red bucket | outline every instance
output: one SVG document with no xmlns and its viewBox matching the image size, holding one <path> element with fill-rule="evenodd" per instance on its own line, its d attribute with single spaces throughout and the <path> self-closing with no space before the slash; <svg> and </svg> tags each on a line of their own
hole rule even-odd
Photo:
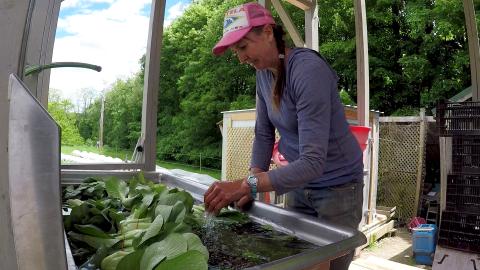
<svg viewBox="0 0 480 270">
<path fill-rule="evenodd" d="M 368 140 L 368 136 L 370 131 L 370 128 L 369 127 L 361 126 L 350 126 L 350 129 L 352 133 L 356 139 L 359 144 L 362 151 L 364 151 L 366 148 Z"/>
</svg>

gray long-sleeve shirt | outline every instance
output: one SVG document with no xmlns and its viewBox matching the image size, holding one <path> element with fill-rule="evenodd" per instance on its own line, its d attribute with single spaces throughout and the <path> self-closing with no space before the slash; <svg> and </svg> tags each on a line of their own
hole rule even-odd
<svg viewBox="0 0 480 270">
<path fill-rule="evenodd" d="M 275 127 L 279 132 L 281 137 L 279 145 L 279 150 L 288 161 L 290 165 L 267 172 L 273 187 L 278 194 L 282 194 L 297 188 L 317 188 L 338 185 L 353 181 L 361 181 L 363 173 L 362 153 L 356 140 L 351 133 L 344 112 L 344 108 L 340 100 L 337 88 L 338 77 L 328 64 L 312 50 L 301 48 L 294 48 L 288 56 L 286 70 L 286 82 L 279 110 L 274 109 L 272 101 L 272 94 L 273 74 L 268 70 L 257 70 L 257 92 L 255 137 L 253 145 L 251 166 L 267 171 L 269 167 L 275 136 Z"/>
</svg>

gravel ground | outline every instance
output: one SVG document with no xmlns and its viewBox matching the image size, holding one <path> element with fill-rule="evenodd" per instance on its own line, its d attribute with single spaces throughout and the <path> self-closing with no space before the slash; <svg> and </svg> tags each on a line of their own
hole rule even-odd
<svg viewBox="0 0 480 270">
<path fill-rule="evenodd" d="M 417 265 L 412 255 L 412 236 L 407 228 L 397 228 L 395 235 L 391 237 L 385 237 L 379 240 L 374 244 L 369 247 L 364 248 L 361 252 L 359 257 L 361 258 L 370 255 L 376 256 L 396 262 L 424 269 L 432 269 L 431 266 Z"/>
</svg>

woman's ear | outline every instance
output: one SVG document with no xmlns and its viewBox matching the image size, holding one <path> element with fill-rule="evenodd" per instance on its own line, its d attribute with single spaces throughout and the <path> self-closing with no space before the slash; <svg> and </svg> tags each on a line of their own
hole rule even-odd
<svg viewBox="0 0 480 270">
<path fill-rule="evenodd" d="M 273 27 L 272 25 L 268 24 L 263 26 L 263 31 L 266 35 L 269 41 L 274 40 Z"/>
</svg>

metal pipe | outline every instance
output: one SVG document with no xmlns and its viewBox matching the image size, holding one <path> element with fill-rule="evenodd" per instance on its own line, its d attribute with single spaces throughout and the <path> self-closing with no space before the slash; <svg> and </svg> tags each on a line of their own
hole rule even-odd
<svg viewBox="0 0 480 270">
<path fill-rule="evenodd" d="M 33 74 L 38 73 L 46 69 L 50 69 L 57 68 L 67 67 L 82 68 L 94 70 L 98 72 L 102 70 L 101 66 L 86 63 L 78 62 L 54 62 L 54 63 L 43 65 L 39 65 L 29 66 L 25 68 L 25 77 Z"/>
</svg>

